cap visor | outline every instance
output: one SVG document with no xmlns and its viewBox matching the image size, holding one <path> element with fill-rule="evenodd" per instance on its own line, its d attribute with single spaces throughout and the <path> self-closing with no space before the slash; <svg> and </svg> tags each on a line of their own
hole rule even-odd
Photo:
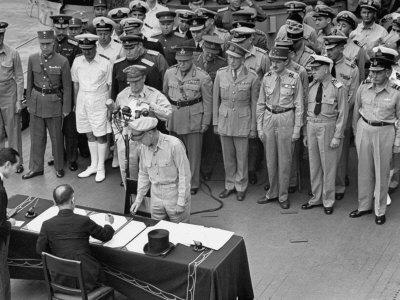
<svg viewBox="0 0 400 300">
<path fill-rule="evenodd" d="M 279 56 L 271 55 L 269 56 L 271 60 L 286 60 L 289 58 L 287 57 Z"/>
<path fill-rule="evenodd" d="M 231 56 L 238 58 L 241 58 L 242 56 L 232 51 L 228 50 L 227 49 L 226 53 Z"/>
<path fill-rule="evenodd" d="M 184 55 L 176 54 L 175 59 L 178 60 L 191 60 L 193 57 L 193 55 L 187 56 L 189 55 Z"/>
<path fill-rule="evenodd" d="M 204 27 L 204 25 L 199 26 L 191 27 L 190 26 L 190 31 L 193 31 L 191 32 L 195 31 L 199 31 L 203 29 Z"/>
<path fill-rule="evenodd" d="M 49 43 L 54 42 L 54 39 L 38 39 L 39 43 Z"/>
<path fill-rule="evenodd" d="M 380 71 L 385 70 L 385 68 L 381 66 L 377 66 L 375 67 L 371 66 L 369 70 L 372 71 Z"/>
<path fill-rule="evenodd" d="M 338 44 L 331 44 L 329 45 L 325 45 L 325 49 L 327 50 L 335 48 L 337 45 Z"/>
</svg>

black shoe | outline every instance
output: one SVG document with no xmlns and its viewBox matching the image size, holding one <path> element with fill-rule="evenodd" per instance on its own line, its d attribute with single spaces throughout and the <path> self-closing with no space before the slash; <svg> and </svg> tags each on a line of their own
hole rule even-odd
<svg viewBox="0 0 400 300">
<path fill-rule="evenodd" d="M 237 195 L 237 201 L 243 201 L 245 198 L 245 192 L 239 192 L 238 190 Z"/>
<path fill-rule="evenodd" d="M 60 178 L 64 177 L 65 173 L 63 169 L 59 169 L 61 170 L 56 171 L 56 175 L 59 179 Z"/>
<path fill-rule="evenodd" d="M 339 200 L 343 199 L 344 195 L 344 193 L 335 193 L 335 200 Z"/>
<path fill-rule="evenodd" d="M 349 186 L 349 178 L 347 174 L 345 177 L 345 186 Z"/>
<path fill-rule="evenodd" d="M 76 161 L 72 162 L 71 162 L 69 166 L 69 170 L 74 171 L 76 171 L 78 169 L 78 165 Z"/>
<path fill-rule="evenodd" d="M 190 192 L 191 192 L 191 195 L 193 195 L 197 194 L 198 190 L 198 188 L 192 188 Z"/>
<path fill-rule="evenodd" d="M 47 162 L 48 166 L 53 166 L 54 164 L 54 159 L 52 159 Z"/>
<path fill-rule="evenodd" d="M 16 170 L 16 174 L 17 172 L 18 174 L 23 172 L 24 170 L 24 168 L 22 164 L 18 166 Z"/>
<path fill-rule="evenodd" d="M 280 207 L 283 209 L 289 209 L 290 207 L 290 202 L 287 200 L 286 200 L 282 202 L 279 202 Z"/>
<path fill-rule="evenodd" d="M 310 189 L 308 192 L 308 193 L 309 196 L 313 197 L 314 195 Z"/>
<path fill-rule="evenodd" d="M 257 176 L 255 172 L 253 171 L 251 172 L 249 172 L 249 183 L 253 185 L 257 183 Z"/>
<path fill-rule="evenodd" d="M 120 183 L 121 188 L 122 187 L 124 187 L 124 182 L 122 180 Z"/>
<path fill-rule="evenodd" d="M 223 191 L 219 194 L 219 198 L 226 198 L 232 194 L 236 192 L 235 191 L 234 189 L 230 190 L 224 189 L 224 191 Z"/>
<path fill-rule="evenodd" d="M 324 210 L 325 214 L 330 215 L 333 213 L 333 207 L 324 207 Z"/>
<path fill-rule="evenodd" d="M 307 202 L 307 203 L 304 204 L 300 207 L 305 210 L 312 209 L 316 207 L 319 207 L 324 206 L 322 204 L 312 205 Z"/>
<path fill-rule="evenodd" d="M 257 200 L 257 203 L 260 204 L 265 204 L 278 201 L 280 199 L 277 197 L 275 198 L 268 199 L 270 198 L 265 198 Z"/>
<path fill-rule="evenodd" d="M 290 186 L 288 190 L 288 193 L 295 193 L 297 189 L 297 186 Z"/>
<path fill-rule="evenodd" d="M 268 184 L 264 186 L 264 190 L 267 191 L 271 188 L 270 187 Z"/>
<path fill-rule="evenodd" d="M 386 218 L 385 215 L 381 215 L 383 216 L 376 216 L 375 219 L 375 223 L 378 225 L 382 225 L 386 222 Z"/>
<path fill-rule="evenodd" d="M 371 214 L 372 212 L 372 208 L 371 210 L 361 211 L 356 210 L 352 211 L 349 215 L 349 217 L 353 218 L 357 218 L 367 214 Z"/>
<path fill-rule="evenodd" d="M 29 172 L 23 175 L 22 178 L 23 179 L 29 179 L 34 177 L 39 176 L 44 174 L 44 171 L 32 172 L 34 171 L 29 171 Z"/>
</svg>

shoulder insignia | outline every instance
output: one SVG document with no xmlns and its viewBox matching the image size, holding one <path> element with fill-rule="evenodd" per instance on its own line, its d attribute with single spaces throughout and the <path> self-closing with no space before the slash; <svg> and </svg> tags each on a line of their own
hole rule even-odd
<svg viewBox="0 0 400 300">
<path fill-rule="evenodd" d="M 339 88 L 343 86 L 343 84 L 336 79 L 334 78 L 332 79 L 332 83 L 335 87 Z"/>
<path fill-rule="evenodd" d="M 147 48 L 147 53 L 151 55 L 158 56 L 159 54 L 159 52 L 154 50 L 148 49 Z"/>
<path fill-rule="evenodd" d="M 395 71 L 396 76 L 397 77 L 395 78 L 400 80 L 400 73 L 396 72 Z"/>
<path fill-rule="evenodd" d="M 158 40 L 154 38 L 150 37 L 145 39 L 147 39 L 147 41 L 152 42 L 156 42 L 154 43 L 158 42 Z"/>
<path fill-rule="evenodd" d="M 102 54 L 100 54 L 98 55 L 108 60 L 110 60 L 108 57 Z"/>
<path fill-rule="evenodd" d="M 220 56 L 216 56 L 217 60 L 219 60 L 223 62 L 224 62 L 228 61 L 224 58 Z"/>
<path fill-rule="evenodd" d="M 305 47 L 304 52 L 307 52 L 313 54 L 315 53 L 313 50 L 306 46 Z"/>
<path fill-rule="evenodd" d="M 151 67 L 154 65 L 154 62 L 148 60 L 144 58 L 143 59 L 142 57 L 141 62 Z"/>
<path fill-rule="evenodd" d="M 357 65 L 355 64 L 353 60 L 346 58 L 345 63 L 347 65 L 354 69 Z"/>
<path fill-rule="evenodd" d="M 394 83 L 391 85 L 392 87 L 393 88 L 400 91 L 400 86 L 397 84 Z"/>
<path fill-rule="evenodd" d="M 174 35 L 181 38 L 185 38 L 187 36 L 184 34 L 176 31 L 175 30 Z"/>
<path fill-rule="evenodd" d="M 113 41 L 117 43 L 121 44 L 121 41 L 117 39 L 114 38 Z"/>
<path fill-rule="evenodd" d="M 144 23 L 144 26 L 149 27 L 147 28 L 152 29 L 154 28 L 146 23 Z"/>
<path fill-rule="evenodd" d="M 227 6 L 222 8 L 221 8 L 217 10 L 217 12 L 221 12 L 226 11 L 230 8 Z"/>
<path fill-rule="evenodd" d="M 357 40 L 353 40 L 353 43 L 360 47 L 363 47 L 364 45 L 364 44 Z"/>
<path fill-rule="evenodd" d="M 169 69 L 178 68 L 178 64 L 176 64 L 171 66 L 167 69 Z"/>
<path fill-rule="evenodd" d="M 257 47 L 255 47 L 257 52 L 259 52 L 265 55 L 266 53 L 267 55 L 267 51 L 261 48 Z"/>
<path fill-rule="evenodd" d="M 118 59 L 113 63 L 115 64 L 125 60 L 126 58 L 127 57 L 122 57 Z"/>
<path fill-rule="evenodd" d="M 73 45 L 78 46 L 78 42 L 75 40 L 69 38 L 67 39 L 68 43 Z"/>
<path fill-rule="evenodd" d="M 265 76 L 271 76 L 272 74 L 272 72 L 270 71 L 266 73 Z"/>
<path fill-rule="evenodd" d="M 371 81 L 369 77 L 367 78 L 361 83 L 366 84 L 372 83 L 371 82 Z"/>
<path fill-rule="evenodd" d="M 150 90 L 152 92 L 156 91 L 156 89 L 150 86 L 147 86 L 148 90 Z"/>
</svg>

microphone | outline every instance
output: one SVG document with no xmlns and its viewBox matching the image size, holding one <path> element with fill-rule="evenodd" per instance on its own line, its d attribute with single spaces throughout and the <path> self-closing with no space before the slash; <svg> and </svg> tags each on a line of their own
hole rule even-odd
<svg viewBox="0 0 400 300">
<path fill-rule="evenodd" d="M 120 106 L 116 106 L 113 111 L 112 114 L 114 116 L 118 114 L 121 110 Z"/>
</svg>

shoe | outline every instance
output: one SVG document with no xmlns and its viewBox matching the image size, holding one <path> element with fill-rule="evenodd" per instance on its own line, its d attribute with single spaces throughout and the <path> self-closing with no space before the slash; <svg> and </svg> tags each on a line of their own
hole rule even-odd
<svg viewBox="0 0 400 300">
<path fill-rule="evenodd" d="M 279 199 L 278 197 L 269 199 L 270 198 L 264 197 L 266 198 L 257 200 L 257 203 L 260 204 L 265 204 L 278 201 Z"/>
<path fill-rule="evenodd" d="M 23 175 L 22 178 L 22 179 L 26 180 L 24 179 L 29 179 L 34 177 L 39 176 L 44 174 L 44 171 L 32 172 L 34 171 L 29 171 L 29 172 Z"/>
<path fill-rule="evenodd" d="M 78 165 L 76 161 L 74 161 L 70 163 L 69 168 L 70 171 L 76 171 L 78 169 Z"/>
<path fill-rule="evenodd" d="M 290 204 L 289 200 L 284 200 L 286 201 L 279 202 L 280 207 L 283 209 L 288 209 L 290 208 Z"/>
<path fill-rule="evenodd" d="M 255 185 L 257 182 L 257 176 L 255 172 L 253 171 L 251 172 L 249 172 L 249 183 L 253 185 Z"/>
<path fill-rule="evenodd" d="M 297 186 L 290 186 L 288 190 L 288 193 L 295 193 L 297 189 Z"/>
<path fill-rule="evenodd" d="M 344 193 L 335 193 L 335 200 L 342 200 L 344 196 Z"/>
<path fill-rule="evenodd" d="M 324 210 L 325 214 L 330 215 L 333 213 L 333 207 L 324 207 Z"/>
<path fill-rule="evenodd" d="M 191 195 L 193 195 L 197 194 L 198 190 L 198 188 L 192 188 L 190 192 L 191 192 Z"/>
<path fill-rule="evenodd" d="M 78 174 L 78 177 L 81 178 L 85 178 L 97 173 L 97 168 L 89 166 L 86 170 Z"/>
<path fill-rule="evenodd" d="M 88 152 L 80 152 L 81 157 L 85 158 L 89 158 L 90 157 L 90 153 Z"/>
<path fill-rule="evenodd" d="M 219 194 L 219 198 L 226 198 L 230 195 L 236 192 L 235 191 L 234 189 L 230 190 L 224 189 L 224 191 L 223 191 Z"/>
<path fill-rule="evenodd" d="M 345 177 L 345 186 L 349 186 L 349 178 L 347 174 Z"/>
<path fill-rule="evenodd" d="M 264 186 L 264 190 L 267 191 L 271 188 L 270 187 L 268 184 Z"/>
<path fill-rule="evenodd" d="M 352 211 L 349 215 L 349 217 L 353 218 L 357 218 L 367 214 L 371 214 L 372 212 L 372 208 L 371 210 L 361 211 L 356 210 Z"/>
<path fill-rule="evenodd" d="M 237 195 L 237 201 L 243 201 L 245 198 L 245 194 L 244 190 L 243 192 L 239 192 L 238 190 Z"/>
<path fill-rule="evenodd" d="M 376 216 L 375 219 L 375 223 L 378 225 L 382 225 L 386 222 L 386 218 L 385 215 L 381 215 L 383 216 Z"/>
<path fill-rule="evenodd" d="M 311 209 L 317 207 L 319 207 L 324 206 L 322 204 L 312 205 L 307 202 L 307 203 L 304 204 L 300 207 L 305 210 Z"/>
<path fill-rule="evenodd" d="M 18 166 L 16 170 L 16 174 L 17 172 L 18 174 L 23 172 L 24 170 L 24 168 L 22 164 Z"/>
<path fill-rule="evenodd" d="M 97 170 L 95 178 L 95 181 L 98 183 L 102 182 L 105 178 L 105 170 L 103 169 L 101 170 Z"/>
<path fill-rule="evenodd" d="M 65 173 L 63 169 L 59 169 L 61 170 L 56 171 L 56 175 L 59 179 L 60 178 L 64 177 Z"/>
<path fill-rule="evenodd" d="M 53 166 L 54 164 L 54 159 L 52 159 L 47 162 L 48 166 Z"/>
<path fill-rule="evenodd" d="M 118 158 L 117 156 L 114 156 L 112 162 L 112 168 L 117 168 L 119 167 L 119 163 Z"/>
</svg>

